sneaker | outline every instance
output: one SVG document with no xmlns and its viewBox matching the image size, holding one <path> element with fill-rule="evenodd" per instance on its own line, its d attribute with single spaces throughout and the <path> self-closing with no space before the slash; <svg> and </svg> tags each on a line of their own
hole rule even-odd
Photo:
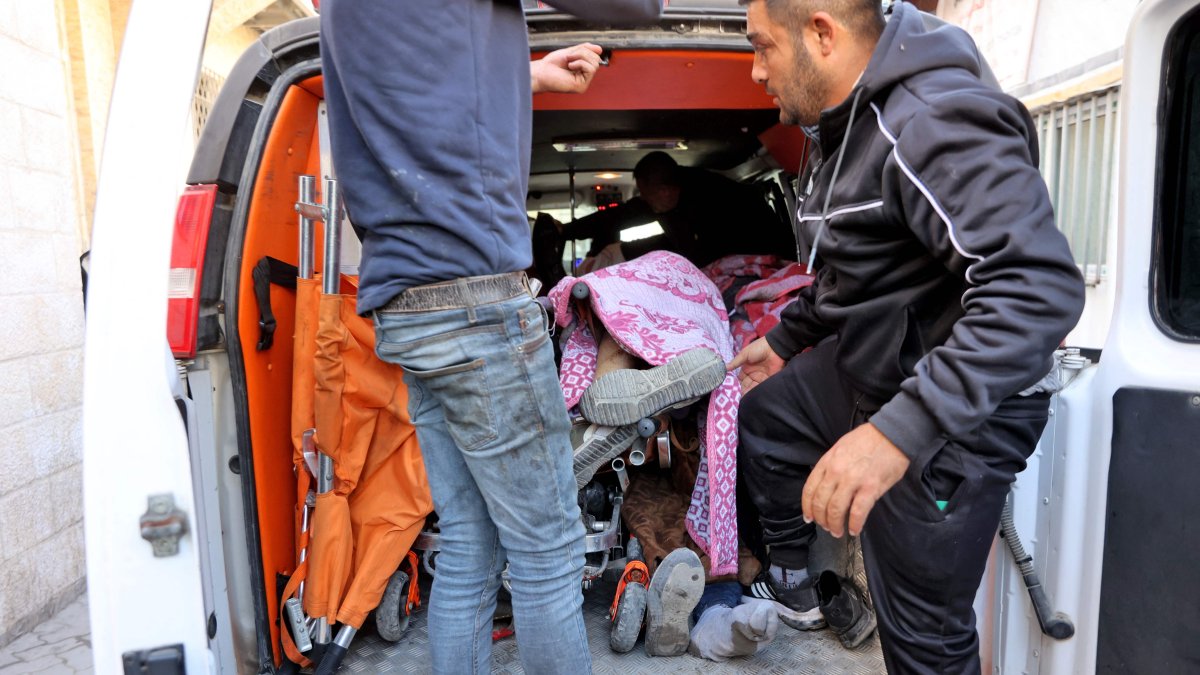
<svg viewBox="0 0 1200 675">
<path fill-rule="evenodd" d="M 571 431 L 572 444 L 575 449 L 573 462 L 574 472 L 578 489 L 583 489 L 602 465 L 626 450 L 637 436 L 637 425 L 611 426 L 604 426 L 593 424 L 576 424 Z"/>
<path fill-rule="evenodd" d="M 648 656 L 676 656 L 684 653 L 688 647 L 690 636 L 690 616 L 702 596 L 705 584 L 705 575 L 701 561 L 693 551 L 680 547 L 667 555 L 658 566 L 651 580 L 647 596 L 647 621 L 645 647 Z"/>
<path fill-rule="evenodd" d="M 580 401 L 580 412 L 591 422 L 612 426 L 635 424 L 640 420 L 680 403 L 689 401 L 712 391 L 722 383 L 726 375 L 725 364 L 715 352 L 705 348 L 695 348 L 679 355 L 662 365 L 645 370 L 627 369 L 616 370 L 601 376 L 587 388 Z"/>
<path fill-rule="evenodd" d="M 765 590 L 759 592 L 772 597 L 761 598 L 776 601 L 780 619 L 787 625 L 797 630 L 808 631 L 823 628 L 826 624 L 825 617 L 821 612 L 813 578 L 809 576 L 798 586 L 791 588 L 784 587 L 772 577 L 765 569 L 759 576 L 763 579 L 760 588 Z M 756 578 L 756 584 L 751 586 L 751 594 L 755 593 L 754 587 L 760 581 Z"/>
<path fill-rule="evenodd" d="M 831 628 L 845 647 L 852 649 L 862 644 L 876 628 L 876 617 L 871 608 L 867 606 L 857 587 L 849 580 L 841 577 L 832 571 L 825 571 L 820 576 L 816 584 L 816 590 L 820 605 L 820 610 Z"/>
</svg>

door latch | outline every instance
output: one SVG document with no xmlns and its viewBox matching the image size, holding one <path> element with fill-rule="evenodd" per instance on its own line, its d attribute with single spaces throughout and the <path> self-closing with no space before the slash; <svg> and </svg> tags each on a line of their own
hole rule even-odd
<svg viewBox="0 0 1200 675">
<path fill-rule="evenodd" d="M 140 517 L 140 529 L 142 537 L 151 543 L 155 557 L 168 557 L 178 554 L 180 538 L 188 532 L 187 514 L 176 507 L 173 493 L 148 496 L 148 511 Z"/>
</svg>

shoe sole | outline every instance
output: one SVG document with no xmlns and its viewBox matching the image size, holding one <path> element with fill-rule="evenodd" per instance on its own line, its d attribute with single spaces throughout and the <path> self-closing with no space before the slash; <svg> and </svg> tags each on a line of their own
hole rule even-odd
<svg viewBox="0 0 1200 675">
<path fill-rule="evenodd" d="M 636 426 L 627 425 L 614 428 L 611 432 L 603 436 L 597 435 L 586 441 L 575 452 L 573 462 L 574 473 L 578 489 L 582 489 L 592 478 L 598 469 L 606 462 L 622 453 L 632 442 L 637 435 Z"/>
<path fill-rule="evenodd" d="M 684 653 L 688 647 L 690 634 L 690 615 L 699 601 L 704 589 L 705 579 L 703 567 L 695 553 L 687 549 L 675 549 L 659 565 L 652 580 L 647 597 L 647 622 L 645 648 L 648 656 L 676 656 Z"/>
<path fill-rule="evenodd" d="M 722 383 L 726 375 L 725 364 L 713 351 L 703 348 L 696 348 L 683 353 L 665 364 L 646 370 L 623 369 L 610 372 L 600 377 L 588 387 L 580 401 L 580 410 L 584 417 L 594 423 L 610 426 L 634 424 L 676 404 L 709 393 Z"/>
</svg>

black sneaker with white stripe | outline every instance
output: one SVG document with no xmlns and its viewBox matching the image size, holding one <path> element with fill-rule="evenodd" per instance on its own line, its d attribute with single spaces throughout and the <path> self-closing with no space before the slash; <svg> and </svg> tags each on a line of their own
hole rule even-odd
<svg viewBox="0 0 1200 675">
<path fill-rule="evenodd" d="M 808 577 L 795 588 L 785 588 L 773 579 L 768 570 L 763 570 L 749 587 L 749 597 L 774 602 L 780 618 L 785 624 L 795 629 L 804 631 L 815 630 L 825 627 L 826 621 L 820 610 L 819 602 L 812 577 Z"/>
</svg>

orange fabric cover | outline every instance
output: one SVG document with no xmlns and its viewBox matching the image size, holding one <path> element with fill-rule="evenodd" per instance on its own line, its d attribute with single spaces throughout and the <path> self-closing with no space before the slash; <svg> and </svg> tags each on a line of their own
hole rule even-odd
<svg viewBox="0 0 1200 675">
<path fill-rule="evenodd" d="M 320 295 L 318 280 L 299 280 L 296 339 L 296 385 L 293 395 L 293 441 L 298 471 L 297 534 L 306 487 L 299 489 L 307 479 L 300 448 L 303 431 L 315 424 L 317 450 L 332 457 L 335 477 L 332 491 L 317 497 L 310 525 L 312 536 L 307 562 L 297 570 L 283 597 L 290 597 L 302 577 L 307 577 L 304 601 L 305 614 L 360 628 L 368 613 L 377 606 L 388 581 L 407 554 L 433 506 L 415 431 L 407 415 L 407 392 L 400 367 L 381 361 L 374 353 L 375 336 L 372 321 L 356 315 L 352 280 L 343 279 L 344 295 Z M 302 660 L 284 631 L 284 647 L 294 662 Z M 300 383 L 302 375 L 310 378 L 306 387 Z"/>
</svg>

